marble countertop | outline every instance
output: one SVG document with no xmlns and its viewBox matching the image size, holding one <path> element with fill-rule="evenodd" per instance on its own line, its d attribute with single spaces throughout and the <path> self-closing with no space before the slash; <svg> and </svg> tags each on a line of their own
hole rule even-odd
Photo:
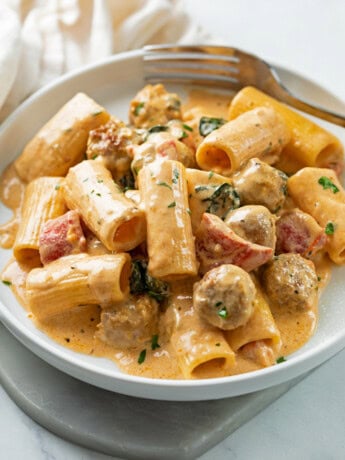
<svg viewBox="0 0 345 460">
<path fill-rule="evenodd" d="M 184 4 L 199 23 L 212 34 L 232 45 L 260 55 L 267 60 L 285 66 L 306 76 L 326 87 L 345 101 L 345 61 L 344 57 L 345 31 L 344 25 L 345 13 L 345 2 L 341 0 L 291 0 L 283 4 L 274 0 L 264 0 L 257 2 L 250 0 L 214 0 L 210 3 L 197 0 L 185 0 Z M 217 446 L 202 456 L 201 460 L 270 459 L 323 459 L 336 460 L 345 457 L 345 403 L 344 392 L 345 370 L 345 349 L 336 356 L 316 370 L 308 377 Z M 17 460 L 24 458 L 28 460 L 98 460 L 110 458 L 64 441 L 33 422 L 13 403 L 4 391 L 0 388 L 0 459 Z"/>
</svg>

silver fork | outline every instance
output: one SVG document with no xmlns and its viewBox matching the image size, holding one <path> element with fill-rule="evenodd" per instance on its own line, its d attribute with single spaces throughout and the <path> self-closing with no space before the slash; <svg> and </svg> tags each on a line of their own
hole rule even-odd
<svg viewBox="0 0 345 460">
<path fill-rule="evenodd" d="M 345 127 L 345 116 L 332 112 L 320 107 L 312 105 L 294 96 L 281 82 L 274 68 L 260 58 L 232 47 L 200 45 L 193 46 L 185 45 L 154 45 L 144 47 L 144 74 L 146 82 L 174 82 L 222 87 L 237 91 L 246 86 L 253 86 L 273 97 L 300 110 L 338 125 Z"/>
</svg>

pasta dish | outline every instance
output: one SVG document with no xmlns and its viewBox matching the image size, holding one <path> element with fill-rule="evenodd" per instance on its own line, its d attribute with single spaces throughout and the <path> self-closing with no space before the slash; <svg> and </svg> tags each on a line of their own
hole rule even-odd
<svg viewBox="0 0 345 460">
<path fill-rule="evenodd" d="M 26 145 L 20 155 L 2 174 L 0 193 L 2 202 L 13 210 L 13 218 L 0 227 L 0 245 L 14 251 L 2 274 L 2 282 L 10 287 L 37 327 L 57 342 L 78 352 L 112 359 L 126 373 L 155 378 L 180 379 L 210 378 L 244 373 L 281 363 L 310 339 L 317 325 L 319 295 L 329 280 L 332 264 L 345 264 L 345 192 L 339 179 L 344 167 L 344 148 L 335 136 L 299 113 L 252 87 L 244 88 L 232 97 L 194 90 L 183 104 L 180 97 L 160 84 L 144 86 L 129 103 L 129 121 L 121 120 L 84 93 L 78 93 L 55 114 Z"/>
</svg>

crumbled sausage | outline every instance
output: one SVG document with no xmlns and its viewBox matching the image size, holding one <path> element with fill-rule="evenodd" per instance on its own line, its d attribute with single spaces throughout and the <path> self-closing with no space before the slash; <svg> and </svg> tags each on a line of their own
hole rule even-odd
<svg viewBox="0 0 345 460">
<path fill-rule="evenodd" d="M 203 319 L 213 325 L 222 329 L 227 330 L 234 329 L 246 323 L 252 314 L 255 295 L 255 286 L 249 274 L 239 267 L 229 264 L 225 264 L 211 270 L 198 282 L 194 284 L 193 299 L 193 305 Z"/>
<path fill-rule="evenodd" d="M 131 102 L 130 107 L 130 120 L 136 127 L 149 128 L 158 125 L 165 125 L 169 120 L 182 118 L 181 109 L 181 102 L 177 94 L 167 92 L 165 88 L 161 83 L 157 85 L 147 85 L 139 92 Z"/>
<path fill-rule="evenodd" d="M 271 302 L 285 309 L 308 310 L 316 303 L 318 281 L 314 265 L 311 261 L 304 259 L 301 255 L 289 253 L 287 254 L 282 254 L 276 257 L 268 264 L 263 273 L 262 278 L 264 288 Z"/>
</svg>

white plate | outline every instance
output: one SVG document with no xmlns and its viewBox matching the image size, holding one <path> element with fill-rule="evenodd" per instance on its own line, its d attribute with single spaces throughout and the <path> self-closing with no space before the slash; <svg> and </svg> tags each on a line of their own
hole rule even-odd
<svg viewBox="0 0 345 460">
<path fill-rule="evenodd" d="M 157 380 L 122 374 L 112 361 L 76 353 L 57 344 L 37 329 L 27 317 L 25 311 L 14 298 L 9 288 L 0 283 L 0 319 L 4 324 L 25 346 L 52 365 L 65 372 L 81 380 L 112 391 L 139 397 L 164 400 L 199 400 L 216 399 L 248 393 L 272 386 L 284 382 L 310 370 L 331 357 L 345 346 L 345 287 L 343 283 L 345 268 L 336 268 L 333 272 L 332 281 L 322 296 L 320 304 L 320 319 L 316 333 L 306 345 L 288 358 L 286 362 L 269 368 L 242 375 L 206 380 Z M 127 119 L 128 104 L 133 95 L 144 85 L 141 50 L 116 56 L 102 63 L 68 75 L 57 82 L 36 93 L 28 100 L 4 123 L 0 132 L 0 171 L 16 157 L 26 143 L 49 118 L 69 99 L 78 91 L 83 91 L 120 117 Z M 290 89 L 310 99 L 339 110 L 345 109 L 336 98 L 310 81 L 283 69 L 278 70 L 283 80 Z M 330 129 L 345 143 L 345 129 L 325 124 Z M 0 269 L 4 266 L 10 256 L 10 251 L 0 250 Z M 4 222 L 10 217 L 10 213 L 5 207 L 0 206 L 0 221 Z"/>
</svg>

